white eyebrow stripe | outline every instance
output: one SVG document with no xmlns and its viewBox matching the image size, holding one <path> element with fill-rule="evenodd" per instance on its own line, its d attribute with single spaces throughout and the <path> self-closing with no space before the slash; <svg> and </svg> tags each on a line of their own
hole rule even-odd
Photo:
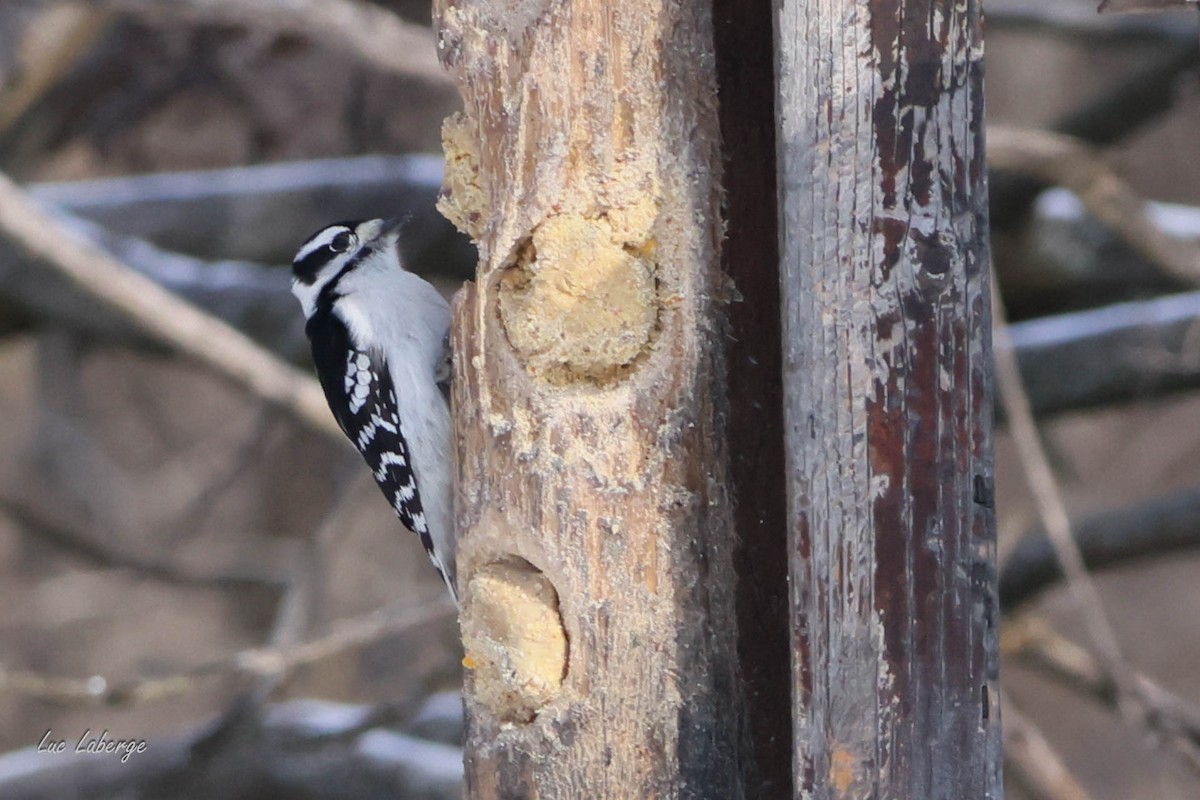
<svg viewBox="0 0 1200 800">
<path fill-rule="evenodd" d="M 335 237 L 342 233 L 353 233 L 349 228 L 342 226 L 333 226 L 324 229 L 316 234 L 307 242 L 302 246 L 296 255 L 294 261 L 298 263 L 302 261 L 314 252 L 330 245 Z"/>
</svg>

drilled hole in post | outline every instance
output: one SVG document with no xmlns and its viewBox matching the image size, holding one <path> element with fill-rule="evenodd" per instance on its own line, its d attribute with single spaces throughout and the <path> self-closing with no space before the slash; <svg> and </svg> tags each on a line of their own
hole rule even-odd
<svg viewBox="0 0 1200 800">
<path fill-rule="evenodd" d="M 557 386 L 583 382 L 605 385 L 622 378 L 649 352 L 658 332 L 660 307 L 656 244 L 651 234 L 657 209 L 650 202 L 596 215 L 562 213 L 544 219 L 515 251 L 514 259 L 501 276 L 499 287 L 499 310 L 507 338 L 531 374 Z"/>
<path fill-rule="evenodd" d="M 512 556 L 479 568 L 470 576 L 465 594 L 461 625 L 465 651 L 464 664 L 474 675 L 473 697 L 505 723 L 530 723 L 542 708 L 559 695 L 567 670 L 568 644 L 559 609 L 557 592 L 543 573 L 524 559 Z"/>
</svg>

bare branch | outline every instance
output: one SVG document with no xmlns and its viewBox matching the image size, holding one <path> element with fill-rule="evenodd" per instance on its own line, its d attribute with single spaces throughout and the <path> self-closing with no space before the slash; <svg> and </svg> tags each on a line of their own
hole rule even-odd
<svg viewBox="0 0 1200 800">
<path fill-rule="evenodd" d="M 128 317 L 141 330 L 162 343 L 212 368 L 216 372 L 266 401 L 283 408 L 315 430 L 341 438 L 318 384 L 311 377 L 285 364 L 238 331 L 200 311 L 100 250 L 70 234 L 6 177 L 0 175 L 0 231 L 15 244 L 52 265 L 60 275 L 104 305 Z"/>
<path fill-rule="evenodd" d="M 77 4 L 59 4 L 43 10 L 32 26 L 39 38 L 37 47 L 21 48 L 26 58 L 21 71 L 13 85 L 0 92 L 0 133 L 5 131 L 43 96 L 89 51 L 91 47 L 107 30 L 112 15 L 108 11 L 85 8 Z"/>
<path fill-rule="evenodd" d="M 355 0 L 256 0 L 250 3 L 239 0 L 93 0 L 104 6 L 146 16 L 189 17 L 208 23 L 242 26 L 271 33 L 297 35 L 353 53 L 372 66 L 433 84 L 449 85 L 450 80 L 437 61 L 433 31 L 429 28 L 408 23 L 383 8 Z"/>
<path fill-rule="evenodd" d="M 361 219 L 383 216 L 412 215 L 413 223 L 406 230 L 406 240 L 415 238 L 418 249 L 436 248 L 444 255 L 449 238 L 465 239 L 434 209 L 444 173 L 442 155 L 417 154 L 400 156 L 355 156 L 200 170 L 34 184 L 25 187 L 33 197 L 100 225 L 112 233 L 151 241 L 162 248 L 207 259 L 230 258 L 270 265 L 289 261 L 301 239 L 333 219 Z M 456 274 L 466 277 L 473 274 L 474 258 L 464 258 Z M 430 263 L 430 272 L 442 264 Z M 231 219 L 245 223 L 230 226 Z"/>
<path fill-rule="evenodd" d="M 1052 469 L 1041 442 L 1028 396 L 1025 392 L 1004 311 L 998 293 L 993 293 L 994 347 L 997 389 L 1006 414 L 1009 432 L 1013 439 L 1023 466 L 1027 485 L 1034 499 L 1045 530 L 1061 564 L 1077 611 L 1083 617 L 1088 634 L 1100 654 L 1104 668 L 1118 690 L 1118 700 L 1123 716 L 1134 722 L 1140 715 L 1129 667 L 1122 654 L 1118 640 L 1105 613 L 1101 599 L 1087 570 Z"/>
<path fill-rule="evenodd" d="M 202 664 L 171 676 L 114 683 L 99 675 L 83 679 L 55 677 L 28 671 L 7 669 L 0 664 L 0 690 L 57 703 L 92 706 L 123 706 L 173 697 L 194 691 L 202 678 L 239 675 L 269 677 L 285 674 L 297 668 L 429 622 L 450 617 L 455 613 L 455 606 L 440 591 L 434 595 L 404 602 L 335 623 L 326 635 L 303 643 L 289 646 L 252 648 Z"/>
<path fill-rule="evenodd" d="M 344 529 L 345 513 L 359 505 L 364 487 L 374 491 L 374 487 L 359 470 L 354 472 L 356 477 L 342 481 L 334 498 L 317 527 L 303 544 L 302 556 L 293 572 L 286 591 L 279 605 L 268 643 L 269 647 L 277 651 L 297 646 L 306 639 L 317 613 L 319 603 L 324 592 L 324 571 L 328 562 L 330 541 Z M 291 666 L 280 662 L 279 669 L 260 675 L 252 695 L 256 705 L 264 702 L 286 678 Z"/>
<path fill-rule="evenodd" d="M 132 570 L 142 576 L 180 585 L 210 586 L 225 588 L 243 588 L 247 586 L 262 586 L 281 588 L 286 584 L 286 576 L 268 565 L 229 564 L 217 569 L 192 569 L 166 559 L 147 557 L 124 548 L 111 541 L 100 541 L 62 524 L 26 498 L 19 500 L 9 497 L 0 496 L 0 511 L 17 523 L 27 532 L 88 562 L 102 567 Z"/>
<path fill-rule="evenodd" d="M 1087 650 L 1059 634 L 1044 621 L 1036 618 L 1027 618 L 1007 625 L 1002 635 L 1002 649 L 1005 654 L 1019 659 L 1028 666 L 1034 667 L 1073 691 L 1083 694 L 1111 708 L 1117 708 L 1119 693 L 1106 671 Z M 1200 772 L 1200 705 L 1179 696 L 1138 671 L 1131 669 L 1131 676 L 1145 711 L 1144 724 L 1148 730 L 1171 743 L 1174 749 L 1193 770 Z"/>
<path fill-rule="evenodd" d="M 175 531 L 167 536 L 175 542 L 200 528 L 216 507 L 216 501 L 236 486 L 242 477 L 261 461 L 260 457 L 275 426 L 275 417 L 268 408 L 259 412 L 248 433 L 219 466 L 198 475 L 192 483 L 191 497 L 183 503 L 180 510 L 171 524 Z"/>
<path fill-rule="evenodd" d="M 1026 319 L 1126 303 L 1132 297 L 1150 298 L 1189 291 L 1193 285 L 1164 271 L 1158 264 L 1139 253 L 1120 234 L 1090 214 L 1076 195 L 1061 186 L 1043 190 L 1024 210 L 1031 213 L 1022 229 L 1009 235 L 999 234 L 996 270 L 1001 280 L 1005 302 L 1013 316 Z M 1152 201 L 1146 204 L 1147 215 L 1154 225 L 1174 238 L 1200 243 L 1200 208 Z M 1023 178 L 1011 173 L 995 172 L 996 179 Z"/>
<path fill-rule="evenodd" d="M 128 267 L 249 336 L 267 348 L 294 363 L 306 362 L 309 358 L 308 344 L 303 332 L 303 316 L 289 290 L 290 270 L 235 260 L 208 261 L 160 248 L 144 240 L 116 234 L 88 221 L 63 215 L 59 220 L 63 227 L 103 250 Z M 60 298 L 26 291 L 19 295 L 38 313 L 69 323 L 54 302 Z M 120 338 L 122 331 L 109 327 L 109 335 Z M 305 235 L 289 229 L 293 239 Z"/>
<path fill-rule="evenodd" d="M 1088 569 L 1093 570 L 1169 553 L 1182 549 L 1200 547 L 1200 490 L 1184 490 L 1114 511 L 1083 518 L 1075 528 L 1076 538 Z M 1001 567 L 999 592 L 1002 605 L 1007 612 L 1032 598 L 1062 578 L 1062 571 L 1052 545 L 1042 528 L 1024 534 Z"/>
<path fill-rule="evenodd" d="M 1017 778 L 1036 800 L 1091 800 L 1091 796 L 1082 786 L 1066 766 L 1057 752 L 1037 726 L 1018 709 L 1007 695 L 1002 694 L 1003 710 L 1003 739 L 1005 759 L 1016 774 Z"/>
<path fill-rule="evenodd" d="M 1074 137 L 1089 145 L 1098 146 L 1116 143 L 1152 120 L 1166 113 L 1175 103 L 1175 85 L 1178 76 L 1194 69 L 1200 58 L 1193 38 L 1176 35 L 1138 64 L 1127 76 L 1114 82 L 1098 95 L 1091 95 L 1048 126 L 1055 133 Z M 995 229 L 1008 229 L 1024 219 L 1030 205 L 1039 192 L 1046 187 L 1044 178 L 1009 174 L 999 171 L 990 177 L 990 219 Z M 1069 4 L 1042 2 L 1041 9 L 1058 8 Z M 1091 20 L 1102 20 L 1088 9 Z M 1163 19 L 1160 23 L 1170 25 L 1169 20 Z"/>
<path fill-rule="evenodd" d="M 1032 407 L 1038 416 L 1147 398 L 1200 387 L 1200 350 L 1196 337 L 1200 329 L 1200 293 L 1193 292 L 1141 301 L 1115 304 L 1096 309 L 1039 318 L 1011 325 L 1011 337 Z"/>
<path fill-rule="evenodd" d="M 1063 186 L 1076 194 L 1092 214 L 1122 235 L 1135 249 L 1173 275 L 1194 285 L 1200 283 L 1200 244 L 1175 238 L 1162 231 L 1148 216 L 1146 202 L 1089 147 L 1070 137 L 1036 130 L 996 125 L 987 128 L 989 166 L 1034 176 L 1047 182 Z"/>
<path fill-rule="evenodd" d="M 420 274 L 453 282 L 472 274 L 475 259 L 472 247 L 434 207 L 442 176 L 442 158 L 433 156 L 332 158 L 250 167 L 30 185 L 26 190 L 37 200 L 60 207 L 68 214 L 54 213 L 60 224 L 140 273 L 219 318 L 293 363 L 307 364 L 309 357 L 299 306 L 287 290 L 291 273 L 272 264 L 287 262 L 303 236 L 335 219 L 357 219 L 388 215 L 410 216 L 401 251 L 407 267 Z M 12 300 L 9 317 L 18 312 L 21 319 L 47 320 L 93 335 L 145 344 L 122 316 L 108 312 L 46 271 L 48 266 L 14 248 L 0 250 L 0 294 Z"/>
</svg>

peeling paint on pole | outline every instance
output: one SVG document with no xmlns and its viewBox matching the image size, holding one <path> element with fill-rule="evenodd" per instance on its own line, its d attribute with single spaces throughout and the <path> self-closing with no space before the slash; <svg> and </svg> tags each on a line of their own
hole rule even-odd
<svg viewBox="0 0 1200 800">
<path fill-rule="evenodd" d="M 864 4 L 776 0 L 777 18 L 786 400 L 793 603 L 795 782 L 801 797 L 999 798 L 999 723 L 990 701 L 997 665 L 994 522 L 990 500 L 992 479 L 991 392 L 980 8 L 977 0 L 872 0 Z"/>
</svg>

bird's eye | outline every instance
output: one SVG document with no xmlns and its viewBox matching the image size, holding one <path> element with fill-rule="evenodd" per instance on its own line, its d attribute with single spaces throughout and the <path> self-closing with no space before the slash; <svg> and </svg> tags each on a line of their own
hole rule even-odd
<svg viewBox="0 0 1200 800">
<path fill-rule="evenodd" d="M 330 247 L 334 252 L 341 253 L 347 252 L 351 247 L 353 243 L 353 237 L 351 233 L 347 232 L 341 232 L 334 237 L 330 243 Z"/>
</svg>

